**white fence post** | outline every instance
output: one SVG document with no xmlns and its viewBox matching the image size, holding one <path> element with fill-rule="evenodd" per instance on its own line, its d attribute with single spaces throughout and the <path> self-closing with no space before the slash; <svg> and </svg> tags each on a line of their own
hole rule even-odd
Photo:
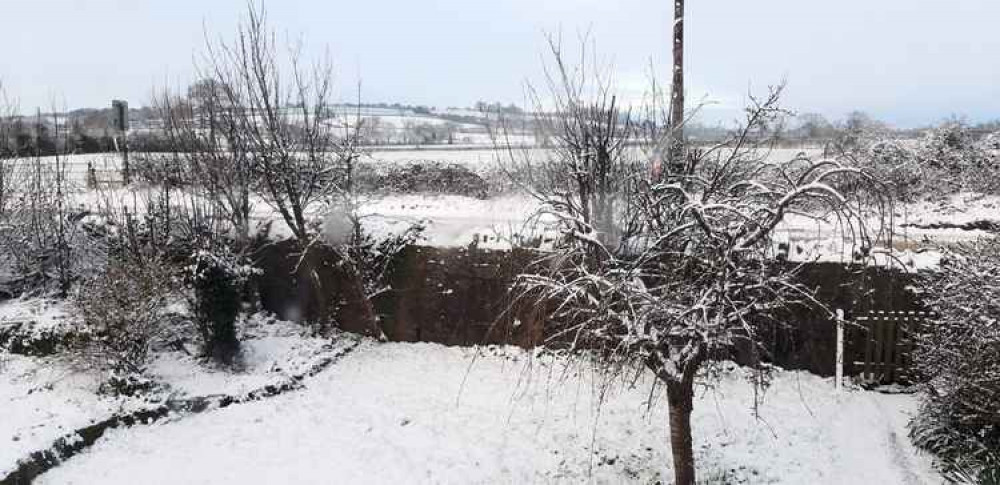
<svg viewBox="0 0 1000 485">
<path fill-rule="evenodd" d="M 836 337 L 837 341 L 836 346 L 835 388 L 838 392 L 841 390 L 843 379 L 844 337 L 844 311 L 841 309 L 836 309 L 836 316 L 837 324 Z"/>
</svg>

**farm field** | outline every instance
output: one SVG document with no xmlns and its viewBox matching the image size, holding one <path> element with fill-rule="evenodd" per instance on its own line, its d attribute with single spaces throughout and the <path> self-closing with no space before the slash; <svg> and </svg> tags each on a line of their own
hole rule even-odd
<svg viewBox="0 0 1000 485">
<path fill-rule="evenodd" d="M 497 151 L 489 142 L 470 145 L 453 147 L 445 146 L 403 147 L 374 147 L 368 150 L 366 159 L 378 164 L 396 165 L 427 161 L 461 165 L 479 173 L 493 171 L 499 168 L 500 163 L 507 163 L 510 155 Z M 121 169 L 121 154 L 109 153 L 69 155 L 62 157 L 62 162 L 66 164 L 69 174 L 76 183 L 81 184 L 85 182 L 86 171 L 89 163 L 98 171 L 106 171 L 109 178 Z M 768 159 L 777 162 L 787 161 L 802 152 L 810 156 L 817 156 L 822 152 L 818 149 L 812 148 L 799 149 L 781 148 L 769 152 Z M 515 151 L 518 157 L 527 156 L 534 159 L 544 156 L 546 150 L 535 148 L 519 149 Z M 55 157 L 43 157 L 44 163 L 55 164 Z M 143 154 L 132 154 L 133 158 Z M 120 175 L 114 178 L 120 182 Z"/>
<path fill-rule="evenodd" d="M 365 195 L 358 200 L 359 212 L 364 224 L 375 234 L 392 234 L 418 223 L 425 226 L 422 243 L 435 246 L 460 247 L 474 244 L 480 247 L 503 249 L 515 243 L 546 236 L 544 227 L 537 226 L 533 217 L 540 206 L 531 196 L 515 191 L 485 199 L 432 193 Z M 938 257 L 932 252 L 936 245 L 979 239 L 989 233 L 980 228 L 985 224 L 1000 224 L 1000 197 L 970 193 L 959 193 L 947 198 L 899 205 L 895 210 L 893 247 L 900 252 L 898 261 L 912 269 L 934 266 Z M 776 238 L 794 245 L 790 254 L 793 259 L 851 262 L 854 242 L 837 237 L 840 231 L 831 225 L 791 215 L 777 230 Z M 496 171 L 504 156 L 491 148 L 455 150 L 422 149 L 373 151 L 370 155 L 372 162 L 382 167 L 431 162 L 460 165 L 480 174 L 487 175 Z M 106 176 L 118 179 L 120 157 L 113 154 L 70 155 L 63 160 L 73 181 L 77 184 L 77 203 L 86 206 L 110 200 L 125 202 L 133 198 L 120 189 L 89 191 L 83 187 L 88 163 Z M 769 160 L 777 163 L 788 160 L 801 153 L 815 157 L 821 155 L 817 149 L 775 149 L 769 153 Z M 262 200 L 255 203 L 255 216 L 261 226 L 278 217 Z M 282 224 L 271 224 L 272 237 L 283 237 Z M 543 149 L 524 152 L 531 157 L 545 157 Z M 49 157 L 45 162 L 54 163 Z"/>
</svg>

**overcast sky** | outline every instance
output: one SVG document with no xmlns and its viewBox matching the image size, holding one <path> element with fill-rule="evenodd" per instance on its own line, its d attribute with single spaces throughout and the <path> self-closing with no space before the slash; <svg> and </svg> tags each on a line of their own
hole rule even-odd
<svg viewBox="0 0 1000 485">
<path fill-rule="evenodd" d="M 785 78 L 789 85 L 784 105 L 801 112 L 820 112 L 834 119 L 855 108 L 906 127 L 931 123 L 956 114 L 974 121 L 1000 118 L 1000 0 L 689 0 L 687 23 L 688 97 L 716 102 L 708 118 L 733 117 L 748 91 L 758 92 Z M 280 33 L 301 36 L 309 49 L 330 49 L 344 88 L 362 80 L 365 102 L 393 101 L 440 106 L 469 106 L 478 99 L 521 102 L 524 80 L 539 79 L 545 45 L 544 34 L 561 32 L 566 42 L 575 40 L 579 32 L 590 30 L 604 59 L 613 64 L 623 91 L 640 91 L 651 61 L 660 73 L 668 72 L 671 0 L 272 0 L 266 2 L 272 24 Z M 0 77 L 26 110 L 58 104 L 69 108 L 106 106 L 112 98 L 126 98 L 134 105 L 146 104 L 153 86 L 186 84 L 193 76 L 193 57 L 203 47 L 205 28 L 216 35 L 229 35 L 246 6 L 245 0 L 0 0 Z"/>
</svg>

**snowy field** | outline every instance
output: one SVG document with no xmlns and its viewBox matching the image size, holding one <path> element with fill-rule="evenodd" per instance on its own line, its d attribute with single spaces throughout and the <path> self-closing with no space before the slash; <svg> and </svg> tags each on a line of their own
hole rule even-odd
<svg viewBox="0 0 1000 485">
<path fill-rule="evenodd" d="M 470 349 L 424 344 L 381 344 L 367 343 L 324 372 L 307 381 L 305 390 L 152 425 L 111 431 L 89 450 L 42 476 L 38 484 L 223 483 L 654 483 L 671 477 L 665 400 L 658 390 L 650 394 L 650 377 L 644 376 L 631 387 L 613 386 L 604 393 L 603 379 L 586 369 L 510 348 Z M 831 381 L 800 372 L 778 372 L 756 420 L 751 413 L 753 393 L 742 369 L 728 370 L 716 387 L 699 391 L 693 418 L 696 456 L 702 483 L 863 484 L 940 484 L 927 457 L 916 452 L 906 438 L 905 424 L 915 407 L 915 397 L 850 390 L 837 394 Z"/>
<path fill-rule="evenodd" d="M 437 246 L 459 247 L 475 244 L 481 247 L 506 248 L 519 241 L 531 240 L 545 232 L 530 224 L 540 204 L 527 194 L 509 193 L 486 200 L 452 195 L 420 194 L 396 194 L 364 198 L 360 207 L 364 222 L 376 235 L 402 231 L 411 223 L 426 224 L 424 243 Z M 1000 228 L 1000 197 L 961 193 L 942 200 L 926 201 L 898 207 L 894 215 L 894 249 L 902 251 L 898 256 L 903 263 L 912 268 L 934 266 L 937 256 L 922 254 L 925 249 L 938 245 L 979 238 L 989 233 L 973 225 L 985 221 Z M 854 249 L 853 242 L 837 236 L 835 229 L 805 218 L 789 217 L 775 233 L 778 240 L 791 242 L 791 259 L 851 262 Z M 483 148 L 476 150 L 441 150 L 425 149 L 376 151 L 371 153 L 373 163 L 395 165 L 428 161 L 461 164 L 483 175 L 497 170 L 498 155 L 493 149 Z M 134 202 L 135 197 L 121 189 L 104 188 L 99 191 L 82 191 L 87 163 L 106 174 L 114 175 L 120 159 L 111 154 L 70 156 L 65 160 L 82 190 L 75 195 L 76 203 L 93 207 L 97 200 L 105 204 L 109 197 Z M 267 204 L 257 202 L 254 217 L 261 226 L 279 217 Z M 778 148 L 769 154 L 773 161 L 788 160 L 803 150 Z M 282 237 L 285 231 L 280 222 L 271 225 L 272 237 Z M 529 157 L 544 157 L 544 150 L 528 150 Z M 817 150 L 806 150 L 807 154 L 817 156 Z"/>
<path fill-rule="evenodd" d="M 480 173 L 497 169 L 499 161 L 508 161 L 510 156 L 493 148 L 492 140 L 476 138 L 473 144 L 462 146 L 451 146 L 447 145 L 419 147 L 375 147 L 369 150 L 369 160 L 376 163 L 393 164 L 404 164 L 422 161 L 432 161 L 462 165 Z M 70 155 L 61 157 L 61 161 L 67 166 L 72 180 L 82 187 L 85 181 L 88 163 L 102 175 L 112 175 L 121 168 L 122 155 L 111 153 L 94 154 Z M 815 149 L 775 149 L 769 153 L 769 159 L 777 162 L 790 160 L 803 151 L 811 156 L 819 156 L 819 151 Z M 518 149 L 516 151 L 518 157 L 526 156 L 533 159 L 544 157 L 547 151 L 543 149 Z M 44 161 L 55 164 L 55 157 L 43 157 Z M 512 141 L 515 145 L 527 141 L 519 138 Z"/>
</svg>

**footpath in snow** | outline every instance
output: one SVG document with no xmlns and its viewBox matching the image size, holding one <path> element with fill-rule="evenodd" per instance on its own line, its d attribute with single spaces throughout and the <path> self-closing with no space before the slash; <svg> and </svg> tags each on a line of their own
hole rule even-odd
<svg viewBox="0 0 1000 485">
<path fill-rule="evenodd" d="M 38 484 L 270 483 L 637 483 L 668 482 L 671 475 L 665 401 L 657 390 L 649 406 L 651 378 L 641 378 L 631 387 L 606 389 L 601 378 L 584 369 L 510 348 L 467 349 L 425 344 L 368 344 L 313 378 L 298 392 L 150 425 L 110 431 L 90 449 L 39 478 Z M 917 405 L 914 396 L 880 394 L 858 390 L 834 391 L 832 381 L 801 372 L 778 372 L 756 419 L 752 415 L 753 390 L 743 369 L 734 368 L 712 389 L 700 390 L 693 421 L 700 479 L 708 483 L 758 483 L 821 484 L 860 483 L 899 484 L 940 483 L 926 456 L 915 451 L 906 438 L 905 423 Z"/>
</svg>

